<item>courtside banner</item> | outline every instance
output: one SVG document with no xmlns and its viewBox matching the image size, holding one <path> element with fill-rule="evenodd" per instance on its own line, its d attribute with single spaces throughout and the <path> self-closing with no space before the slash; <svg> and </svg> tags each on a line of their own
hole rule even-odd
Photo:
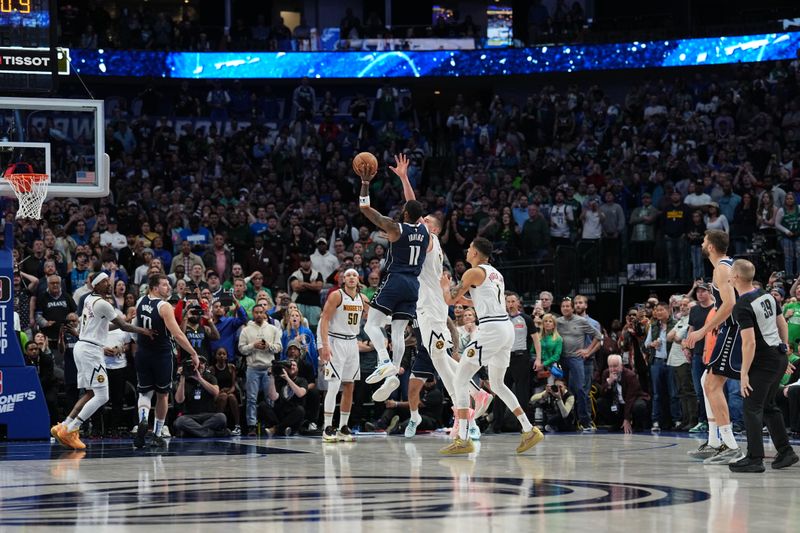
<svg viewBox="0 0 800 533">
<path fill-rule="evenodd" d="M 4 227 L 2 248 L 0 248 L 0 426 L 5 426 L 4 430 L 0 430 L 8 439 L 40 439 L 49 438 L 49 415 L 37 372 L 35 367 L 25 365 L 17 334 L 14 328 L 13 263 L 11 251 L 13 247 L 13 223 L 7 223 Z"/>
</svg>

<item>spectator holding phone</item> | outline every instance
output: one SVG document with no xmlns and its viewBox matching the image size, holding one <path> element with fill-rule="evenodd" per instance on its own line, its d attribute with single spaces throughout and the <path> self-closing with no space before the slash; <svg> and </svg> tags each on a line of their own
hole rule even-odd
<svg viewBox="0 0 800 533">
<path fill-rule="evenodd" d="M 213 322 L 219 334 L 219 339 L 211 342 L 210 346 L 211 352 L 215 352 L 220 347 L 225 348 L 228 355 L 228 361 L 232 363 L 236 362 L 236 335 L 240 327 L 246 325 L 248 319 L 245 311 L 231 295 L 226 293 L 227 299 L 224 297 L 216 301 L 212 305 L 212 314 Z M 232 308 L 233 316 L 226 316 L 230 307 Z"/>
</svg>

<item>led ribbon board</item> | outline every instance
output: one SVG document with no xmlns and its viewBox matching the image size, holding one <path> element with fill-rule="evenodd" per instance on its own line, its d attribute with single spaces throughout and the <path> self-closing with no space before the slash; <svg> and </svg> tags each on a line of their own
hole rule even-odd
<svg viewBox="0 0 800 533">
<path fill-rule="evenodd" d="M 525 75 L 539 73 L 713 65 L 794 59 L 800 46 L 800 32 L 592 45 L 566 45 L 500 49 L 436 51 L 332 52 L 178 52 L 72 49 L 72 66 L 79 74 L 94 76 L 141 77 L 184 79 L 286 79 L 307 77 L 326 79 L 492 76 Z"/>
</svg>

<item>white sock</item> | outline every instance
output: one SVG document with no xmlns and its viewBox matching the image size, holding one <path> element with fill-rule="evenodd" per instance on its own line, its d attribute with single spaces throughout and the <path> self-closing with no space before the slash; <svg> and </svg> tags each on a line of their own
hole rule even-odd
<svg viewBox="0 0 800 533">
<path fill-rule="evenodd" d="M 459 419 L 458 435 L 460 439 L 465 440 L 467 439 L 468 428 L 469 426 L 467 419 Z"/>
<path fill-rule="evenodd" d="M 523 432 L 526 432 L 531 431 L 532 427 L 533 427 L 528 418 L 526 414 L 523 412 L 522 414 L 517 416 L 518 419 L 522 427 Z"/>
<path fill-rule="evenodd" d="M 731 423 L 719 427 L 721 439 L 726 446 L 730 449 L 738 449 L 738 444 L 734 436 Z"/>
<path fill-rule="evenodd" d="M 708 445 L 712 447 L 717 448 L 721 445 L 721 442 L 719 434 L 718 427 L 715 421 L 709 420 L 708 425 L 709 425 L 708 436 Z"/>
<path fill-rule="evenodd" d="M 340 422 L 339 426 L 340 428 L 348 425 L 349 420 L 350 412 L 341 412 L 340 410 Z"/>
<path fill-rule="evenodd" d="M 327 428 L 328 426 L 332 426 L 333 418 L 333 413 L 324 412 L 324 424 L 323 428 Z"/>
<path fill-rule="evenodd" d="M 410 419 L 416 423 L 419 424 L 422 420 L 418 410 L 410 410 Z"/>
<path fill-rule="evenodd" d="M 72 419 L 72 420 L 67 426 L 67 430 L 70 432 L 80 429 L 81 425 L 85 421 L 80 418 L 80 416 L 75 417 L 77 418 Z"/>
<path fill-rule="evenodd" d="M 67 426 L 75 419 L 71 418 L 73 417 L 67 416 L 63 422 L 62 423 L 62 424 Z"/>
<path fill-rule="evenodd" d="M 161 436 L 162 429 L 165 423 L 165 420 L 156 418 L 155 420 L 154 429 L 154 435 L 158 437 L 159 436 Z"/>
</svg>

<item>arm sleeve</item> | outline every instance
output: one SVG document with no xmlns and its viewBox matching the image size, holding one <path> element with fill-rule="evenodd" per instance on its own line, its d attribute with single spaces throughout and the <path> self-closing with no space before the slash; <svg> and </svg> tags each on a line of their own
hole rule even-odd
<svg viewBox="0 0 800 533">
<path fill-rule="evenodd" d="M 535 394 L 531 397 L 530 402 L 534 404 L 543 400 L 546 394 L 546 391 L 542 391 L 540 392 Z"/>
<path fill-rule="evenodd" d="M 566 418 L 572 410 L 574 406 L 575 400 L 575 396 L 571 395 L 565 402 L 561 402 L 559 406 L 559 410 L 563 418 Z"/>
</svg>

